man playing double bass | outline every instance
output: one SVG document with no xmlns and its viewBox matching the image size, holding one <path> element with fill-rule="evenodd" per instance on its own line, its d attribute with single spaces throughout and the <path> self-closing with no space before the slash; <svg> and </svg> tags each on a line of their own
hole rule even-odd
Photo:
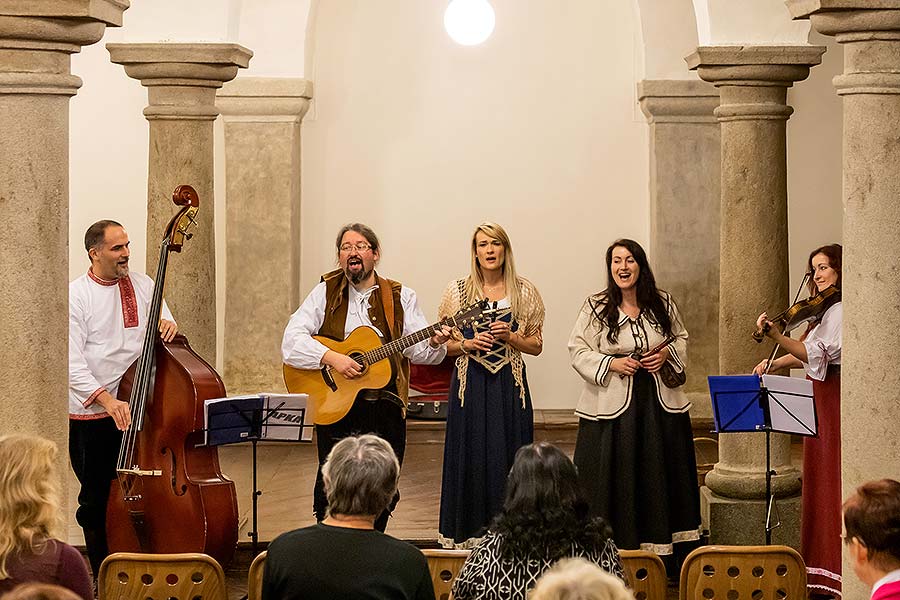
<svg viewBox="0 0 900 600">
<path fill-rule="evenodd" d="M 312 337 L 317 334 L 342 341 L 359 326 L 368 326 L 376 330 L 383 339 L 392 340 L 426 328 L 428 323 L 418 305 L 415 292 L 397 282 L 377 276 L 374 269 L 380 257 L 380 245 L 376 234 L 366 225 L 354 223 L 343 226 L 337 235 L 336 244 L 339 269 L 326 273 L 291 318 L 283 335 L 282 356 L 284 363 L 299 369 L 316 370 L 329 365 L 336 376 L 354 380 L 362 375 L 361 367 L 353 358 L 330 349 Z M 325 519 L 327 506 L 322 467 L 333 446 L 345 436 L 374 433 L 388 441 L 402 464 L 406 441 L 405 400 L 408 395 L 408 361 L 420 364 L 437 364 L 446 356 L 445 342 L 450 338 L 450 329 L 445 326 L 433 336 L 405 349 L 401 356 L 392 356 L 394 379 L 385 389 L 360 391 L 345 417 L 329 425 L 316 424 L 319 465 L 314 493 L 314 512 L 319 523 Z M 389 506 L 375 521 L 375 529 L 384 532 L 391 512 L 399 501 L 399 491 Z M 391 307 L 386 311 L 385 302 L 391 302 Z M 394 314 L 389 324 L 387 314 Z"/>
<path fill-rule="evenodd" d="M 111 481 L 116 478 L 116 464 L 123 432 L 132 421 L 127 399 L 118 399 L 116 395 L 123 375 L 141 353 L 154 286 L 152 279 L 144 274 L 129 272 L 129 238 L 124 228 L 116 221 L 102 220 L 90 226 L 85 234 L 84 243 L 91 265 L 86 274 L 71 282 L 69 288 L 69 452 L 73 469 L 81 485 L 76 520 L 83 529 L 89 561 L 95 578 L 108 551 L 106 532 L 106 509 Z M 165 302 L 158 327 L 163 341 L 172 341 L 177 331 L 177 326 Z"/>
</svg>

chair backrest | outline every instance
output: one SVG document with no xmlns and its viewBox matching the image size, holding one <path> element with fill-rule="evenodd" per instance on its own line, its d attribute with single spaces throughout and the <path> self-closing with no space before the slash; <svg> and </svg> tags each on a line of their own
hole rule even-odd
<svg viewBox="0 0 900 600">
<path fill-rule="evenodd" d="M 262 600 L 262 585 L 267 551 L 263 551 L 253 559 L 249 569 L 248 578 L 248 600 Z"/>
<path fill-rule="evenodd" d="M 225 577 L 222 567 L 210 556 L 198 553 L 172 554 L 115 553 L 107 557 L 101 565 L 98 580 L 99 600 L 227 600 Z"/>
<path fill-rule="evenodd" d="M 665 566 L 659 556 L 649 551 L 637 550 L 620 550 L 619 552 L 623 567 L 630 587 L 634 594 L 636 600 L 666 600 L 667 578 Z"/>
<path fill-rule="evenodd" d="M 683 564 L 680 579 L 680 599 L 685 600 L 689 599 L 756 600 L 768 599 L 785 600 L 804 600 L 806 596 L 806 569 L 800 554 L 788 546 L 705 546 L 695 550 L 688 555 Z"/>
<path fill-rule="evenodd" d="M 422 550 L 427 560 L 434 588 L 436 600 L 449 600 L 451 596 L 451 590 L 452 584 L 469 555 L 470 550 L 428 549 Z"/>
</svg>

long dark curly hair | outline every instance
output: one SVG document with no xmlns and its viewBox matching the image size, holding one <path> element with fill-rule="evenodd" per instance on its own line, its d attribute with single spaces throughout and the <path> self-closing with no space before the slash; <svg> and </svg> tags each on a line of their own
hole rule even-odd
<svg viewBox="0 0 900 600">
<path fill-rule="evenodd" d="M 615 343 L 618 335 L 619 307 L 622 302 L 622 291 L 615 282 L 612 271 L 613 250 L 618 247 L 624 247 L 631 253 L 639 267 L 638 279 L 636 283 L 637 304 L 643 310 L 648 310 L 653 321 L 658 324 L 664 336 L 672 335 L 672 324 L 666 303 L 656 285 L 656 281 L 643 248 L 636 241 L 623 238 L 613 242 L 606 251 L 607 287 L 604 291 L 592 298 L 591 304 L 596 316 L 607 327 L 607 338 L 610 343 Z"/>
<path fill-rule="evenodd" d="M 550 443 L 540 442 L 519 448 L 508 477 L 504 509 L 494 520 L 491 529 L 501 536 L 501 556 L 508 560 L 536 557 L 555 560 L 571 555 L 573 543 L 588 549 L 603 547 L 613 533 L 602 517 L 590 518 L 588 505 L 578 481 L 575 465 L 560 449 Z"/>
</svg>

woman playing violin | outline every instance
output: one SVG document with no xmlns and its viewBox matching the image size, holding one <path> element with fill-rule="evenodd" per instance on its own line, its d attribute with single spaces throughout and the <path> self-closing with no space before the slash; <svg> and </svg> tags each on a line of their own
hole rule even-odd
<svg viewBox="0 0 900 600">
<path fill-rule="evenodd" d="M 841 550 L 840 391 L 842 304 L 838 301 L 827 308 L 819 318 L 811 322 L 805 334 L 798 340 L 784 335 L 768 318 L 765 312 L 757 319 L 757 327 L 788 352 L 774 361 L 768 369 L 803 368 L 813 384 L 814 399 L 818 418 L 818 437 L 805 437 L 802 486 L 801 542 L 802 554 L 808 570 L 808 586 L 811 597 L 840 597 Z M 831 286 L 841 288 L 842 248 L 838 243 L 816 248 L 810 255 L 808 262 L 811 296 L 819 293 Z M 764 360 L 753 369 L 759 375 L 765 373 L 768 361 Z"/>
</svg>

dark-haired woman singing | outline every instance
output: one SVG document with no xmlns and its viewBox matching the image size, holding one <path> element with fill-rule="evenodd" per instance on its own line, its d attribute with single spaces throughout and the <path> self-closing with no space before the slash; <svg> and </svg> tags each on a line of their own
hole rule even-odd
<svg viewBox="0 0 900 600">
<path fill-rule="evenodd" d="M 568 342 L 572 366 L 585 383 L 575 411 L 580 419 L 574 459 L 594 514 L 600 515 L 612 525 L 614 538 L 621 549 L 646 549 L 662 556 L 673 555 L 676 543 L 698 541 L 700 528 L 699 495 L 688 399 L 680 386 L 672 388 L 665 386 L 659 372 L 663 368 L 683 374 L 687 334 L 671 295 L 658 289 L 643 248 L 631 239 L 619 239 L 606 252 L 608 284 L 605 290 L 586 298 Z"/>
<path fill-rule="evenodd" d="M 602 518 L 589 516 L 589 509 L 581 489 L 574 464 L 561 450 L 549 443 L 541 442 L 524 446 L 517 451 L 508 479 L 504 507 L 493 523 L 489 532 L 473 550 L 453 584 L 453 597 L 457 600 L 524 600 L 538 577 L 555 562 L 566 557 L 583 557 L 624 580 L 624 576 L 618 551 L 610 536 L 609 527 Z"/>
</svg>

